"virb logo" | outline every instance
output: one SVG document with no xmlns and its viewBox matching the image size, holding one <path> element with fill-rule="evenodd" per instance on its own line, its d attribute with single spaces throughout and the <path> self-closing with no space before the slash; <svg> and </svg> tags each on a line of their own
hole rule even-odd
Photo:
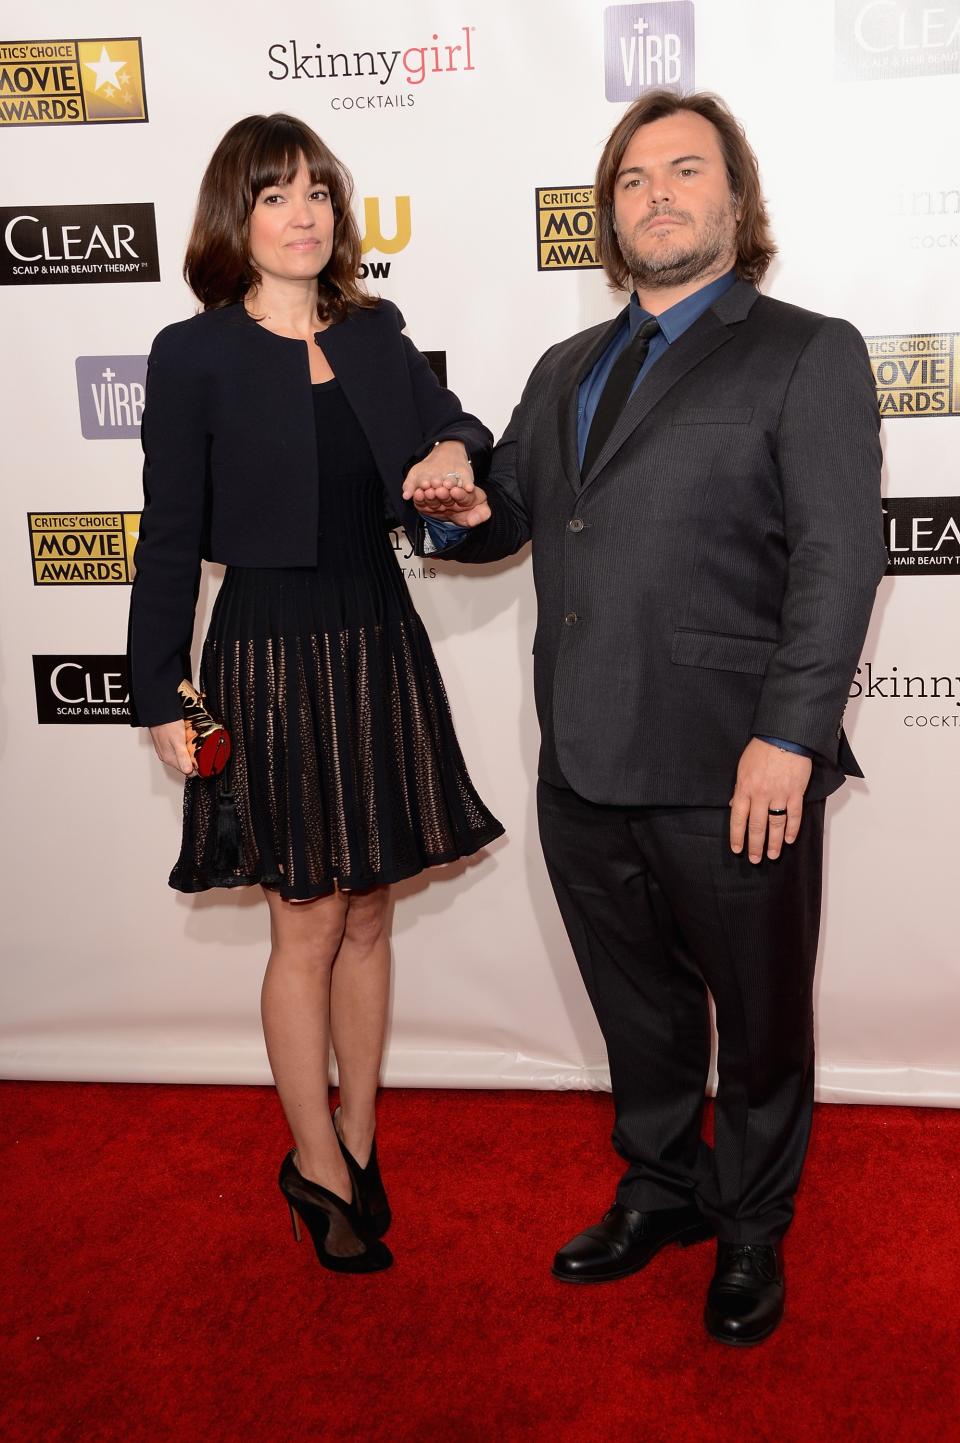
<svg viewBox="0 0 960 1443">
<path fill-rule="evenodd" d="M 605 96 L 610 101 L 631 101 L 649 89 L 660 88 L 676 91 L 694 90 L 694 0 L 662 0 L 662 3 L 605 7 L 603 19 L 604 35 Z"/>
<path fill-rule="evenodd" d="M 87 439 L 135 439 L 139 437 L 145 394 L 147 356 L 79 356 L 75 361 L 82 435 Z"/>
</svg>

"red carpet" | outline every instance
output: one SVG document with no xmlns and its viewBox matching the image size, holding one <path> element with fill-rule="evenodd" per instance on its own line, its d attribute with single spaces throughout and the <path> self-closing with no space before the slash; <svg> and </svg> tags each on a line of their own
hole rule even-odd
<svg viewBox="0 0 960 1443">
<path fill-rule="evenodd" d="M 618 1171 L 609 1145 L 610 1101 L 594 1094 L 387 1091 L 382 1098 L 379 1146 L 396 1218 L 388 1239 L 398 1259 L 392 1270 L 368 1279 L 332 1276 L 319 1268 L 308 1240 L 296 1247 L 274 1177 L 288 1141 L 274 1096 L 267 1089 L 7 1083 L 0 1090 L 5 1106 L 3 1329 L 7 1384 L 0 1422 L 6 1443 L 481 1443 L 926 1443 L 960 1438 L 960 1111 L 820 1106 L 797 1218 L 788 1240 L 788 1318 L 772 1341 L 743 1353 L 710 1342 L 701 1326 L 703 1297 L 712 1267 L 712 1245 L 663 1252 L 644 1274 L 604 1287 L 578 1288 L 553 1282 L 547 1269 L 555 1246 L 604 1211 Z"/>
</svg>

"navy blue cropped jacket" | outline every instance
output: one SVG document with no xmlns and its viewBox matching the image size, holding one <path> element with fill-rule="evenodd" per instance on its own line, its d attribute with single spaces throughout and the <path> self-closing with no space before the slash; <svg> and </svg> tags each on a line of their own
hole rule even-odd
<svg viewBox="0 0 960 1443">
<path fill-rule="evenodd" d="M 176 687 L 190 672 L 190 651 L 202 559 L 242 567 L 302 567 L 316 565 L 319 497 L 317 443 L 307 350 L 302 342 L 280 337 L 262 327 L 238 304 L 200 314 L 160 331 L 150 353 L 142 428 L 144 503 L 131 602 L 128 647 L 133 725 L 157 725 L 182 715 Z M 315 336 L 370 443 L 384 487 L 385 510 L 422 541 L 422 523 L 401 494 L 404 471 L 441 439 L 462 439 L 481 481 L 488 467 L 492 436 L 475 417 L 464 413 L 456 396 L 438 383 L 427 361 L 402 333 L 404 319 L 394 304 L 381 300 L 373 310 L 357 310 Z"/>
</svg>

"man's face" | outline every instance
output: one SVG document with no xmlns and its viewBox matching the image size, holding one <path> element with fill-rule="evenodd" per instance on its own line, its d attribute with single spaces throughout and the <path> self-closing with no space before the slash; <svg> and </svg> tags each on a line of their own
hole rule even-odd
<svg viewBox="0 0 960 1443">
<path fill-rule="evenodd" d="M 614 224 L 620 248 L 635 284 L 647 288 L 666 288 L 717 277 L 730 268 L 735 258 L 736 207 L 730 188 L 718 133 L 711 123 L 694 112 L 682 110 L 638 128 L 626 148 L 614 186 Z"/>
</svg>

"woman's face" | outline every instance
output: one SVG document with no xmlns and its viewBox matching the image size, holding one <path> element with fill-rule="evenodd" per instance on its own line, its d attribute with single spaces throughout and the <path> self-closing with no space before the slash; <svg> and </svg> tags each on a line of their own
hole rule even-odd
<svg viewBox="0 0 960 1443">
<path fill-rule="evenodd" d="M 297 173 L 289 183 L 267 187 L 257 196 L 249 223 L 249 248 L 251 260 L 264 277 L 286 280 L 305 280 L 315 278 L 326 266 L 332 253 L 334 226 L 334 212 L 328 188 L 324 184 L 314 185 L 302 155 Z"/>
</svg>

